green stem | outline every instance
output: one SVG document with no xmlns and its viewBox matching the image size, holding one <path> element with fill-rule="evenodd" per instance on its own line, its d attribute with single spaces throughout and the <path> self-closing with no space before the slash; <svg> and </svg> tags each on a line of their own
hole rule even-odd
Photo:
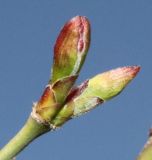
<svg viewBox="0 0 152 160">
<path fill-rule="evenodd" d="M 29 118 L 23 127 L 11 141 L 10 139 L 10 142 L 0 150 L 0 160 L 10 160 L 14 157 L 20 152 L 31 142 L 36 138 L 45 133 L 49 131 L 50 131 L 50 129 L 49 127 L 42 124 L 37 123 L 32 117 L 29 117 Z"/>
</svg>

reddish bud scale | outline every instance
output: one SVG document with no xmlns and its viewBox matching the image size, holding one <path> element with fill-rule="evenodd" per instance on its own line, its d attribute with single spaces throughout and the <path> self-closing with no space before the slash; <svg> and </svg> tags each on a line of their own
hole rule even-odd
<svg viewBox="0 0 152 160">
<path fill-rule="evenodd" d="M 47 86 L 44 91 L 43 94 L 38 102 L 35 106 L 35 114 L 37 114 L 38 118 L 40 115 L 41 119 L 43 119 L 44 122 L 48 122 L 52 119 L 56 112 L 60 109 L 60 105 L 56 102 L 56 99 L 53 91 L 51 87 L 52 86 Z"/>
<path fill-rule="evenodd" d="M 50 106 L 50 105 L 55 103 L 56 102 L 54 94 L 50 86 L 47 86 L 44 91 L 37 105 L 38 108 L 40 109 Z"/>
<path fill-rule="evenodd" d="M 67 104 L 69 101 L 73 101 L 72 100 L 80 95 L 82 95 L 80 94 L 84 92 L 83 91 L 87 88 L 88 84 L 88 81 L 90 80 L 87 80 L 84 82 L 79 86 L 72 89 L 67 97 L 66 102 Z"/>
</svg>

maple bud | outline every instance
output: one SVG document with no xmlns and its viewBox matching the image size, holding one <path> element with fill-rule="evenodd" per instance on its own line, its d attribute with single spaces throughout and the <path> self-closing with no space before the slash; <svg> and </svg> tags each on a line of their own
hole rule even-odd
<svg viewBox="0 0 152 160">
<path fill-rule="evenodd" d="M 89 47 L 90 41 L 90 26 L 89 22 L 87 18 L 82 16 L 76 16 L 66 23 L 60 33 L 57 39 L 54 49 L 54 61 L 52 71 L 52 79 L 49 83 L 49 86 L 46 87 L 39 101 L 35 104 L 33 114 L 35 116 L 42 121 L 51 123 L 50 122 L 58 112 L 63 106 L 63 104 L 68 94 L 76 80 L 81 67 L 84 61 Z"/>
<path fill-rule="evenodd" d="M 136 75 L 139 72 L 140 68 L 139 66 L 125 66 L 127 67 L 123 67 L 111 70 L 103 73 L 96 76 L 91 79 L 90 80 L 88 86 L 88 90 L 89 94 L 91 94 L 100 98 L 104 100 L 107 100 L 112 98 L 120 93 L 127 85 Z"/>
<path fill-rule="evenodd" d="M 71 75 L 75 75 L 79 72 L 82 65 L 85 59 L 87 52 L 89 48 L 90 40 L 90 26 L 89 22 L 87 18 L 83 16 L 76 16 L 66 23 L 62 29 L 57 39 L 54 49 L 54 59 L 52 72 L 52 76 L 51 83 L 53 83 L 57 81 L 58 80 Z"/>
<path fill-rule="evenodd" d="M 152 127 L 149 132 L 149 136 L 147 141 L 143 149 L 137 158 L 137 160 L 152 160 Z"/>
<path fill-rule="evenodd" d="M 118 95 L 127 85 L 136 75 L 139 72 L 140 68 L 139 66 L 129 66 L 127 67 L 123 67 L 111 70 L 98 75 L 83 83 L 78 87 L 71 91 L 67 98 L 65 106 L 62 109 L 58 114 L 53 122 L 54 122 L 55 125 L 61 125 L 71 118 L 79 116 L 89 111 L 94 108 L 99 104 L 103 103 L 103 102 L 112 98 Z"/>
</svg>

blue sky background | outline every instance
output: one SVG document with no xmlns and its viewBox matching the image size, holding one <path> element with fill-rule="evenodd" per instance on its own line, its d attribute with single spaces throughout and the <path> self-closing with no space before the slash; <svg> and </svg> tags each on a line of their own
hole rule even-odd
<svg viewBox="0 0 152 160">
<path fill-rule="evenodd" d="M 151 93 L 152 87 L 152 78 L 151 74 L 152 62 L 152 0 L 79 0 L 75 1 L 67 0 L 62 1 L 56 0 L 0 0 L 0 105 L 0 146 L 2 147 L 22 126 L 31 111 L 32 102 L 37 101 L 48 81 L 50 74 L 50 68 L 52 64 L 53 46 L 60 29 L 67 20 L 76 15 L 86 15 L 90 20 L 92 28 L 92 41 L 89 53 L 77 83 L 81 82 L 97 73 L 121 66 L 138 64 L 142 66 L 142 70 L 135 80 L 126 88 L 122 94 L 110 101 L 82 117 L 72 120 L 59 130 L 48 134 L 35 141 L 18 156 L 17 160 L 40 160 L 44 159 L 55 160 L 76 160 L 85 159 L 90 160 L 94 159 L 111 160 L 134 160 L 143 146 L 147 138 L 148 131 L 152 124 L 152 97 Z"/>
</svg>

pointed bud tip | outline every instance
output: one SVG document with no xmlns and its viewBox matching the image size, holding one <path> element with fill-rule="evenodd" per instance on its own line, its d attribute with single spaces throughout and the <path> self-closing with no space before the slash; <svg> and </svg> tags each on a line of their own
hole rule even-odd
<svg viewBox="0 0 152 160">
<path fill-rule="evenodd" d="M 133 75 L 135 75 L 140 71 L 141 67 L 136 65 L 134 66 L 128 66 L 122 67 L 125 69 L 131 72 L 132 72 Z"/>
<path fill-rule="evenodd" d="M 87 17 L 83 16 L 82 16 L 76 15 L 78 16 L 73 17 L 69 22 L 76 24 L 80 25 L 78 24 L 83 23 L 83 24 L 85 28 L 88 24 L 89 26 L 89 21 Z"/>
<path fill-rule="evenodd" d="M 125 67 L 121 67 L 114 69 L 113 69 L 107 72 L 104 73 L 109 75 L 109 78 L 110 76 L 113 80 L 118 79 L 123 79 L 130 80 L 134 78 L 140 70 L 140 66 L 123 66 Z"/>
<path fill-rule="evenodd" d="M 126 67 L 118 68 L 118 70 L 120 69 L 121 70 L 119 74 L 120 74 L 120 73 L 124 75 L 125 76 L 130 76 L 132 80 L 136 75 L 137 75 L 141 68 L 140 66 L 124 66 Z M 116 70 L 117 70 L 117 69 L 116 68 Z M 119 72 L 120 71 L 118 71 L 118 72 Z M 122 72 L 123 73 L 121 73 L 121 72 Z"/>
</svg>

